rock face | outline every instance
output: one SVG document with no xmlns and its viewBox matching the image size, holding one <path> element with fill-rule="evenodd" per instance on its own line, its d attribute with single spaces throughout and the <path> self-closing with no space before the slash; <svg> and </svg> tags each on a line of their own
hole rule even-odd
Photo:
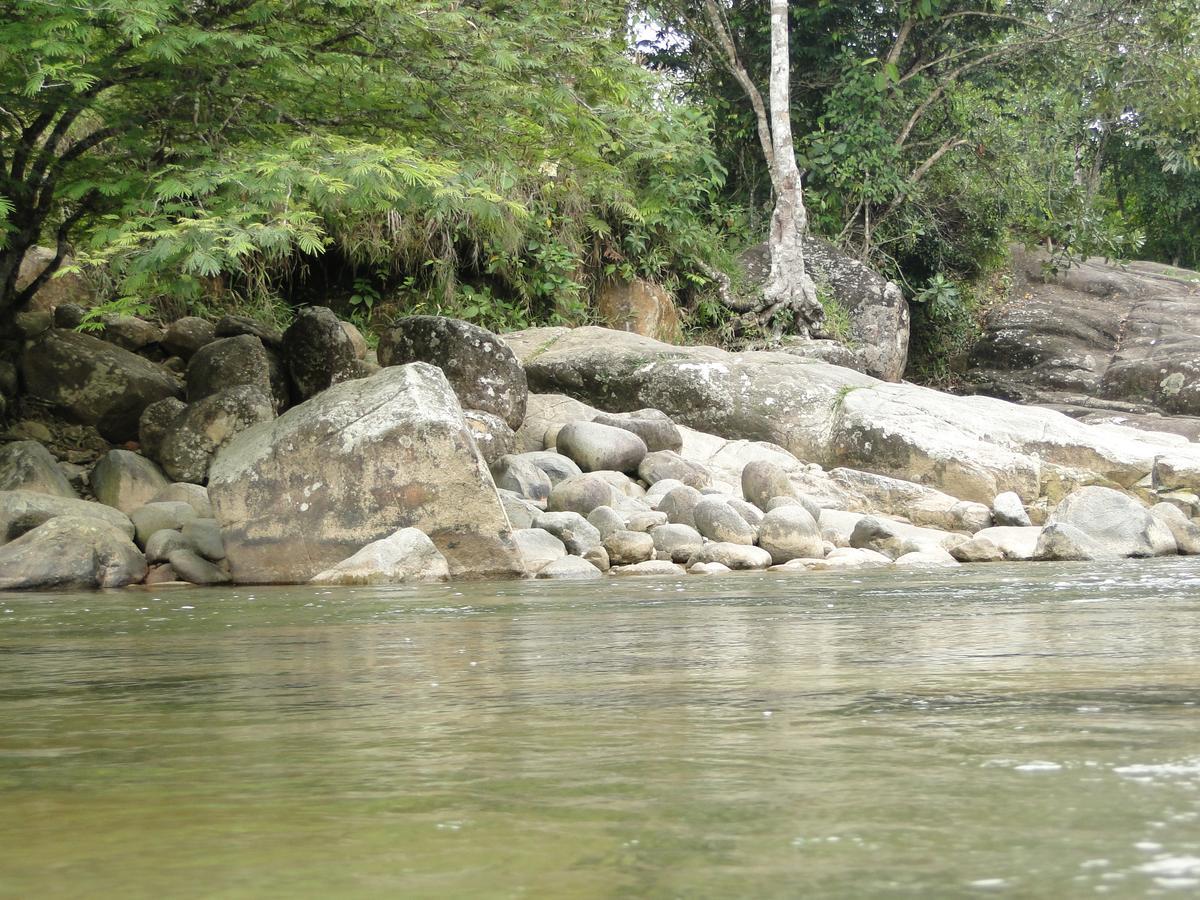
<svg viewBox="0 0 1200 900">
<path fill-rule="evenodd" d="M 668 343 L 679 341 L 681 333 L 679 316 L 672 297 L 663 287 L 638 279 L 631 282 L 620 281 L 606 283 L 600 291 L 597 303 L 600 319 L 610 328 L 636 333 Z"/>
<path fill-rule="evenodd" d="M 386 367 L 421 361 L 442 369 L 464 408 L 482 410 L 499 416 L 514 430 L 520 428 L 524 419 L 528 392 L 525 373 L 509 346 L 492 333 L 463 321 L 435 316 L 411 316 L 403 319 L 381 335 L 378 350 L 380 364 Z"/>
<path fill-rule="evenodd" d="M 30 308 L 46 310 L 68 303 L 73 303 L 83 307 L 91 307 L 95 300 L 93 290 L 83 275 L 71 273 L 49 278 L 38 288 L 30 302 Z M 21 262 L 15 287 L 19 291 L 24 290 L 53 260 L 55 253 L 53 249 L 37 246 L 27 250 Z M 67 266 L 73 264 L 70 256 L 64 258 L 62 265 Z"/>
<path fill-rule="evenodd" d="M 49 520 L 0 548 L 0 589 L 79 588 L 106 588 L 119 587 L 140 581 L 146 574 L 146 560 L 123 531 L 99 519 L 90 517 L 60 516 Z"/>
<path fill-rule="evenodd" d="M 972 354 L 973 373 L 987 393 L 1008 399 L 1052 406 L 1076 416 L 1123 415 L 1131 426 L 1173 430 L 1147 414 L 1160 413 L 1200 416 L 1200 291 L 1197 273 L 1153 263 L 1135 262 L 1120 267 L 1093 258 L 1056 275 L 1046 274 L 1044 253 L 1015 249 L 1012 301 L 990 313 L 983 337 Z M 1200 422 L 1185 432 L 1194 439 L 1200 432 Z"/>
<path fill-rule="evenodd" d="M 283 352 L 289 374 L 299 400 L 306 400 L 334 384 L 354 377 L 356 354 L 354 344 L 335 314 L 328 307 L 308 307 L 298 311 L 293 322 L 283 334 Z"/>
<path fill-rule="evenodd" d="M 449 569 L 446 559 L 423 532 L 414 528 L 403 528 L 386 538 L 372 542 L 345 560 L 313 577 L 311 583 L 325 585 L 371 585 L 446 581 L 449 577 Z"/>
<path fill-rule="evenodd" d="M 445 557 L 454 576 L 513 576 L 524 570 L 495 486 L 470 434 L 451 386 L 440 370 L 425 364 L 389 367 L 373 377 L 341 383 L 273 420 L 241 432 L 218 453 L 209 471 L 209 491 L 235 581 L 253 583 L 303 582 L 352 555 L 365 545 L 394 533 L 400 527 L 415 527 L 426 533 Z"/>
<path fill-rule="evenodd" d="M 50 453 L 42 444 L 30 440 L 0 444 L 0 491 L 28 491 L 44 493 L 66 498 L 77 498 L 76 493 Z"/>
<path fill-rule="evenodd" d="M 849 346 L 845 347 L 856 363 L 853 367 L 884 380 L 897 381 L 903 376 L 907 361 L 910 326 L 909 308 L 899 287 L 821 238 L 809 235 L 804 240 L 805 268 L 816 283 L 824 287 L 847 314 L 850 321 Z M 766 244 L 761 244 L 744 253 L 740 260 L 746 270 L 748 278 L 755 283 L 764 283 L 770 270 L 769 252 Z"/>
<path fill-rule="evenodd" d="M 59 329 L 51 329 L 26 347 L 20 366 L 28 394 L 52 405 L 77 422 L 95 426 L 106 439 L 118 442 L 137 438 L 139 417 L 146 407 L 161 399 L 180 395 L 181 387 L 178 381 L 159 366 L 133 353 L 85 334 Z"/>
<path fill-rule="evenodd" d="M 1078 530 L 1098 547 L 1101 555 L 1093 555 L 1089 558 L 1149 557 L 1175 554 L 1178 548 L 1169 528 L 1135 500 L 1117 491 L 1101 487 L 1084 487 L 1065 498 L 1051 514 L 1046 526 L 1065 525 Z"/>
<path fill-rule="evenodd" d="M 533 330 L 512 340 L 522 350 L 530 383 L 536 391 L 565 391 L 586 402 L 609 410 L 660 409 L 679 423 L 702 432 L 748 442 L 770 442 L 806 462 L 850 468 L 933 487 L 955 498 L 989 506 L 996 495 L 1012 490 L 1027 504 L 1045 495 L 1055 502 L 1079 484 L 1097 483 L 1131 487 L 1151 472 L 1157 457 L 1167 452 L 1198 463 L 1189 478 L 1200 480 L 1200 447 L 1178 444 L 1179 438 L 1083 424 L 1048 409 L 1021 407 L 988 397 L 957 397 L 908 384 L 888 384 L 849 370 L 780 353 L 756 352 L 732 354 L 708 347 L 671 347 L 639 336 L 597 328 Z M 717 472 L 711 456 L 704 463 Z"/>
</svg>

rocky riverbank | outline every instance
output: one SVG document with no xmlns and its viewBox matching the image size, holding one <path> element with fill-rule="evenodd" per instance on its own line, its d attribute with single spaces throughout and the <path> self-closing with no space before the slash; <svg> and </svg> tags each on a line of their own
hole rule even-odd
<svg viewBox="0 0 1200 900">
<path fill-rule="evenodd" d="M 302 310 L 284 333 L 245 319 L 182 319 L 163 328 L 138 320 L 113 320 L 98 337 L 73 330 L 78 310 L 65 303 L 52 314 L 27 315 L 20 371 L 24 409 L 41 409 L 54 428 L 31 418 L 17 423 L 0 447 L 0 588 L 109 587 L 167 582 L 373 584 L 466 578 L 716 574 L 736 570 L 806 571 L 884 566 L 949 567 L 1000 560 L 1088 560 L 1200 552 L 1200 447 L 1181 435 L 1078 421 L 1054 411 L 983 397 L 956 397 L 787 353 L 672 346 L 641 335 L 593 327 L 533 329 L 500 337 L 459 320 L 407 317 L 380 334 L 377 354 L 350 325 L 323 308 Z"/>
</svg>

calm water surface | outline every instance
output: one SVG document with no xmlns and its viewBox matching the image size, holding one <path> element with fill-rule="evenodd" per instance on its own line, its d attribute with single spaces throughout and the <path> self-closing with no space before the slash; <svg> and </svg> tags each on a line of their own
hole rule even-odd
<svg viewBox="0 0 1200 900">
<path fill-rule="evenodd" d="M 585 585 L 501 584 L 391 589 L 168 590 L 68 595 L 0 595 L 0 897 L 556 897 L 1187 896 L 1200 894 L 1200 562 L 1175 560 L 1097 567 L 1048 564 L 971 568 L 944 574 L 888 574 L 611 581 Z"/>
</svg>

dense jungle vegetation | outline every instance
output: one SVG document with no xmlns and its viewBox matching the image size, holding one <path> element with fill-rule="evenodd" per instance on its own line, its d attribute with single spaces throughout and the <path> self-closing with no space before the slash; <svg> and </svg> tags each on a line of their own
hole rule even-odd
<svg viewBox="0 0 1200 900">
<path fill-rule="evenodd" d="M 773 199 L 751 106 L 706 11 L 718 13 L 751 80 L 766 86 L 770 27 L 762 0 L 592 0 L 79 0 L 6 0 L 0 33 L 0 328 L 28 297 L 15 278 L 24 250 L 40 243 L 107 277 L 108 309 L 210 312 L 231 306 L 273 318 L 304 302 L 326 301 L 362 320 L 415 311 L 444 311 L 494 328 L 587 320 L 595 288 L 606 277 L 646 276 L 673 289 L 693 328 L 732 341 L 747 338 L 713 286 L 724 272 L 739 286 L 736 254 L 762 240 Z M 1200 266 L 1199 0 L 791 0 L 792 119 L 812 227 L 899 282 L 913 301 L 917 375 L 939 379 L 973 333 L 980 306 L 1001 292 L 1006 249 L 1014 239 L 1051 247 L 1055 266 L 1087 253 Z"/>
</svg>

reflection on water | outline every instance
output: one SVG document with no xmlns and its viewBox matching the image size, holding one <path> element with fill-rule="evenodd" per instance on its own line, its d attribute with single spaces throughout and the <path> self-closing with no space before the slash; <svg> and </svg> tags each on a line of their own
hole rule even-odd
<svg viewBox="0 0 1200 900">
<path fill-rule="evenodd" d="M 225 589 L 68 595 L 0 595 L 0 897 L 568 896 L 572 897 L 1043 896 L 1190 894 L 1200 890 L 1200 563 L 1175 560 L 1096 566 L 1031 565 L 970 568 L 953 572 L 629 580 L 567 585 L 514 583 L 393 589 Z"/>
</svg>

